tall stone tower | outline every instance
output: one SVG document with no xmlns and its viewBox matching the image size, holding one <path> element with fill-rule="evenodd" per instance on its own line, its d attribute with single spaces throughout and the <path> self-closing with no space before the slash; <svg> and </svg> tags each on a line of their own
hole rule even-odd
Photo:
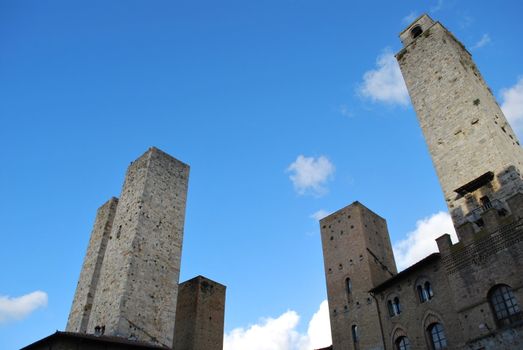
<svg viewBox="0 0 523 350">
<path fill-rule="evenodd" d="M 383 343 L 381 329 L 379 322 L 379 310 L 375 299 L 368 291 L 397 273 L 390 240 L 385 220 L 358 202 L 354 203 L 326 217 L 320 221 L 322 243 L 327 286 L 330 319 L 333 347 L 338 350 L 381 348 Z"/>
<path fill-rule="evenodd" d="M 151 148 L 129 166 L 120 198 L 116 207 L 116 201 L 106 204 L 99 212 L 94 231 L 96 238 L 92 238 L 86 256 L 68 324 L 68 330 L 73 331 L 117 336 L 132 340 L 138 340 L 171 348 L 173 341 L 184 222 L 189 171 L 188 166 L 156 148 Z"/>
<path fill-rule="evenodd" d="M 404 47 L 396 56 L 422 129 L 454 224 L 457 228 L 467 222 L 473 223 L 477 231 L 484 223 L 480 217 L 482 211 L 495 207 L 502 216 L 509 210 L 505 201 L 523 187 L 520 171 L 523 165 L 523 152 L 517 138 L 474 63 L 469 52 L 449 31 L 438 22 L 434 22 L 429 16 L 423 15 L 415 21 L 399 35 Z"/>
</svg>

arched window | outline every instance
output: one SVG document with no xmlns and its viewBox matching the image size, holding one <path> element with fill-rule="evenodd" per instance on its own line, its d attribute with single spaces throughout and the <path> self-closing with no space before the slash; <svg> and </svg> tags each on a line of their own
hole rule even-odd
<svg viewBox="0 0 523 350">
<path fill-rule="evenodd" d="M 429 281 L 426 281 L 424 284 L 424 288 L 423 288 L 429 300 L 434 296 L 431 285 Z"/>
<path fill-rule="evenodd" d="M 427 329 L 430 337 L 432 348 L 433 349 L 435 350 L 446 349 L 448 348 L 447 341 L 444 331 L 443 326 L 439 323 L 433 323 Z"/>
<path fill-rule="evenodd" d="M 422 28 L 418 25 L 411 29 L 411 35 L 414 40 L 416 38 L 423 33 Z"/>
<path fill-rule="evenodd" d="M 393 303 L 394 310 L 396 315 L 399 315 L 401 312 L 400 302 L 398 297 L 395 297 Z"/>
<path fill-rule="evenodd" d="M 493 287 L 489 293 L 489 301 L 494 312 L 494 313 L 498 327 L 509 325 L 523 318 L 522 314 L 516 299 L 510 287 L 506 285 L 498 285 Z"/>
<path fill-rule="evenodd" d="M 398 297 L 394 297 L 393 299 L 389 299 L 387 303 L 389 314 L 392 318 L 393 317 L 400 314 L 401 312 L 401 307 L 400 302 Z"/>
<path fill-rule="evenodd" d="M 352 329 L 352 337 L 355 350 L 356 349 L 358 349 L 359 337 L 358 329 L 357 325 L 353 325 L 351 331 Z"/>
<path fill-rule="evenodd" d="M 394 315 L 395 317 L 395 313 L 393 305 L 392 300 L 388 300 L 387 304 L 389 313 L 389 316 L 393 317 Z"/>
<path fill-rule="evenodd" d="M 410 350 L 411 348 L 409 340 L 406 336 L 403 336 L 397 339 L 395 344 L 397 350 Z"/>
<path fill-rule="evenodd" d="M 425 281 L 418 284 L 416 288 L 420 302 L 423 303 L 433 298 L 434 294 L 432 289 L 431 284 L 429 281 Z"/>
</svg>

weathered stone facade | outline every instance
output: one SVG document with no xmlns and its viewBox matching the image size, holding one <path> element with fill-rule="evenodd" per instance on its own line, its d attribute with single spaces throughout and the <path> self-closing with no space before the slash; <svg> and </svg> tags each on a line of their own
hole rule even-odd
<svg viewBox="0 0 523 350">
<path fill-rule="evenodd" d="M 518 169 L 523 169 L 523 151 L 516 136 L 465 47 L 445 28 L 439 23 L 424 15 L 413 23 L 399 36 L 405 47 L 396 55 L 430 152 L 448 207 L 456 226 L 468 221 L 476 222 L 486 199 L 494 206 L 506 209 L 506 199 L 516 192 L 523 190 L 523 183 Z M 479 189 L 482 184 L 489 184 Z"/>
<path fill-rule="evenodd" d="M 198 276 L 180 284 L 177 305 L 176 323 L 173 349 L 180 350 L 221 350 L 223 347 L 224 325 L 225 295 L 226 287 L 202 276 Z"/>
<path fill-rule="evenodd" d="M 330 215 L 320 221 L 329 306 L 330 321 L 333 341 L 337 349 L 351 349 L 354 343 L 353 335 L 358 336 L 358 343 L 364 349 L 379 349 L 382 342 L 380 331 L 378 312 L 375 305 L 375 301 L 368 292 L 372 288 L 388 279 L 397 272 L 387 228 L 386 221 L 356 201 L 355 203 Z"/>
<path fill-rule="evenodd" d="M 189 170 L 187 165 L 153 147 L 129 166 L 120 199 L 113 198 L 99 208 L 78 283 L 67 326 L 67 333 L 60 332 L 30 346 L 53 346 L 65 349 L 87 348 L 92 349 L 148 347 L 175 348 L 179 350 L 221 350 L 223 346 L 225 299 L 225 286 L 200 276 L 178 285 Z"/>
<path fill-rule="evenodd" d="M 67 331 L 72 332 L 109 335 L 171 347 L 173 340 L 184 221 L 189 171 L 188 166 L 156 148 L 150 148 L 147 152 L 131 164 L 128 169 L 120 200 L 112 199 L 99 209 L 67 325 Z"/>
<path fill-rule="evenodd" d="M 392 272 L 392 276 L 379 275 L 361 251 L 374 251 L 371 238 L 384 245 L 389 240 L 387 230 L 375 230 L 367 225 L 342 240 L 337 223 L 352 218 L 338 214 L 354 208 L 354 204 L 321 220 L 322 238 L 334 350 L 363 349 L 461 349 L 474 350 L 523 348 L 523 314 L 521 310 L 523 290 L 523 182 L 520 173 L 523 163 L 523 152 L 516 137 L 465 48 L 439 23 L 424 14 L 399 35 L 405 47 L 396 55 L 433 160 L 459 239 L 458 243 L 452 244 L 447 233 L 437 239 L 439 251 L 399 273 L 390 267 L 395 265 L 393 257 L 377 254 L 375 262 L 383 261 L 382 268 Z M 345 261 L 359 254 L 363 256 L 361 263 L 347 273 L 340 268 Z M 343 280 L 351 275 L 352 293 L 348 292 Z M 359 302 L 351 307 L 350 299 L 357 296 Z M 346 311 L 343 317 L 337 316 L 341 306 Z M 368 303 L 364 308 L 361 301 L 366 299 Z M 351 331 L 356 325 L 358 333 Z M 338 263 L 340 271 L 334 271 Z"/>
<path fill-rule="evenodd" d="M 87 333 L 87 327 L 92 307 L 98 284 L 103 261 L 118 202 L 118 199 L 113 197 L 98 209 L 94 226 L 91 234 L 87 252 L 85 256 L 80 276 L 75 294 L 66 329 L 69 332 Z"/>
<path fill-rule="evenodd" d="M 173 339 L 177 295 L 189 170 L 188 166 L 156 148 L 152 148 L 131 164 L 128 170 L 116 212 L 87 329 L 87 333 L 94 333 L 97 326 L 103 328 L 106 334 L 171 346 Z"/>
</svg>

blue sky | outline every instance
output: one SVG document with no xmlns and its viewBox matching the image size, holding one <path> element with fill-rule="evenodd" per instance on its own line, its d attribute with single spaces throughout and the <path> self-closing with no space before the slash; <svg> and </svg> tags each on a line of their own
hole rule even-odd
<svg viewBox="0 0 523 350">
<path fill-rule="evenodd" d="M 318 217 L 358 200 L 388 220 L 390 236 L 403 265 L 424 255 L 432 240 L 449 227 L 445 204 L 427 149 L 392 55 L 402 47 L 397 34 L 423 11 L 445 24 L 466 46 L 520 136 L 523 117 L 523 58 L 521 16 L 523 5 L 518 1 L 343 1 L 46 1 L 0 0 L 0 145 L 2 160 L 0 171 L 1 266 L 0 291 L 0 349 L 15 349 L 64 328 L 97 208 L 110 197 L 119 195 L 127 165 L 153 145 L 191 165 L 181 276 L 182 281 L 201 274 L 227 285 L 226 349 L 264 349 L 260 343 L 271 334 L 279 337 L 275 343 L 281 350 L 300 349 L 325 341 L 325 307 L 319 309 L 326 296 Z M 252 331 L 255 324 L 267 334 Z"/>
</svg>

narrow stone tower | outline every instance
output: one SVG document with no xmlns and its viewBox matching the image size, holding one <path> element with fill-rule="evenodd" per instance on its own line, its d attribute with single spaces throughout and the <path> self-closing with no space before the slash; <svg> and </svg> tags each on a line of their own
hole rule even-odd
<svg viewBox="0 0 523 350">
<path fill-rule="evenodd" d="M 523 188 L 523 184 L 520 173 L 523 165 L 523 152 L 517 138 L 474 63 L 469 52 L 449 31 L 438 22 L 434 22 L 429 16 L 423 15 L 415 21 L 399 35 L 404 47 L 396 56 L 398 61 L 422 129 L 450 212 L 456 228 L 467 222 L 473 222 L 477 231 L 484 223 L 479 214 L 490 208 L 496 208 L 500 215 L 505 215 L 509 209 L 505 203 L 508 198 Z"/>
<path fill-rule="evenodd" d="M 333 348 L 341 350 L 383 348 L 382 334 L 379 319 L 379 311 L 376 301 L 368 291 L 397 273 L 390 240 L 385 220 L 358 202 L 354 203 L 330 215 L 320 221 L 322 244 L 326 277 Z"/>
<path fill-rule="evenodd" d="M 91 234 L 87 252 L 85 256 L 80 276 L 76 290 L 66 329 L 68 332 L 87 333 L 87 329 L 92 307 L 98 284 L 103 261 L 116 211 L 118 200 L 113 197 L 98 209 L 94 226 Z"/>
<path fill-rule="evenodd" d="M 189 170 L 188 166 L 156 148 L 151 148 L 129 166 L 119 202 L 111 200 L 99 210 L 92 237 L 84 263 L 67 328 L 69 331 L 122 337 L 168 347 L 172 347 L 173 339 L 184 222 Z"/>
</svg>

